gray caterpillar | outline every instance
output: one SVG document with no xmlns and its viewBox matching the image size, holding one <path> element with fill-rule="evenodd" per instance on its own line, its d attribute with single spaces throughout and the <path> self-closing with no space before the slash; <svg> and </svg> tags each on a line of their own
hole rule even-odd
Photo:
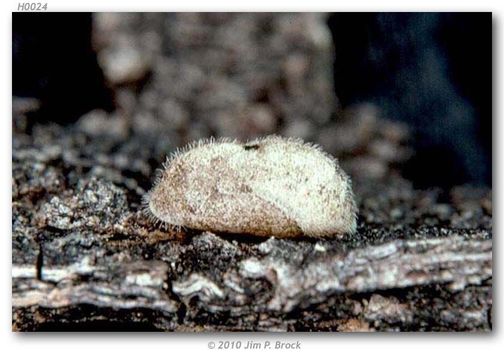
<svg viewBox="0 0 504 360">
<path fill-rule="evenodd" d="M 227 139 L 200 141 L 174 153 L 166 162 L 153 188 L 145 197 L 146 211 L 154 221 L 159 221 L 175 227 L 184 227 L 201 230 L 221 232 L 247 234 L 259 236 L 296 237 L 301 236 L 320 237 L 354 232 L 356 228 L 356 207 L 349 177 L 343 172 L 336 160 L 315 145 L 307 144 L 297 139 L 288 139 L 277 136 L 270 136 L 245 143 Z"/>
</svg>

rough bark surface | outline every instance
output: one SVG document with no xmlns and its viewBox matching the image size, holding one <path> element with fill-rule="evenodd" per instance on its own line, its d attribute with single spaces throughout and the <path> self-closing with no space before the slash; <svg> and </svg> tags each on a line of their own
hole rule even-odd
<svg viewBox="0 0 504 360">
<path fill-rule="evenodd" d="M 24 157 L 22 163 L 15 161 L 13 236 L 13 325 L 15 330 L 188 330 L 368 331 L 379 330 L 491 330 L 492 288 L 492 258 L 491 217 L 487 214 L 490 198 L 490 192 L 479 193 L 473 189 L 454 189 L 454 199 L 464 196 L 478 196 L 477 201 L 465 198 L 459 205 L 432 203 L 433 192 L 416 192 L 401 180 L 388 194 L 376 188 L 361 204 L 358 234 L 332 239 L 264 239 L 222 234 L 184 232 L 180 233 L 158 228 L 146 220 L 140 209 L 133 211 L 128 202 L 125 190 L 109 182 L 86 176 L 65 190 L 55 186 L 52 191 L 49 182 L 59 178 L 57 168 L 63 168 L 61 161 L 51 160 L 55 165 L 34 161 L 28 168 L 41 170 L 41 174 L 24 182 L 18 178 L 28 174 L 16 171 L 30 162 Z M 402 203 L 390 211 L 378 207 L 366 208 L 370 204 L 385 206 L 398 202 Z M 404 212 L 402 221 L 386 220 L 385 214 L 397 215 Z M 38 186 L 40 181 L 48 182 L 42 191 Z"/>
<path fill-rule="evenodd" d="M 476 239 L 469 241 L 460 236 L 433 239 L 392 241 L 385 244 L 339 253 L 327 249 L 330 245 L 321 241 L 303 243 L 272 238 L 259 244 L 246 245 L 223 239 L 208 232 L 171 246 L 175 259 L 169 263 L 158 260 L 131 260 L 115 263 L 106 258 L 98 261 L 88 254 L 72 264 L 37 267 L 13 265 L 13 300 L 15 323 L 20 328 L 60 329 L 71 320 L 76 330 L 97 327 L 104 319 L 124 324 L 125 329 L 139 329 L 143 326 L 161 330 L 333 330 L 345 331 L 398 330 L 464 330 L 489 329 L 491 308 L 492 245 L 490 240 Z M 196 268 L 183 270 L 184 275 L 176 276 L 178 263 L 187 263 L 190 257 Z M 220 270 L 211 268 L 214 262 Z"/>
</svg>

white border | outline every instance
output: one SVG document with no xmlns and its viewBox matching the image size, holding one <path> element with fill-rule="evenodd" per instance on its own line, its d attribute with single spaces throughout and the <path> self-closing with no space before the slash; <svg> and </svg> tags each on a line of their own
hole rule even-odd
<svg viewBox="0 0 504 360">
<path fill-rule="evenodd" d="M 2 170 L 0 175 L 2 235 L 2 270 L 0 288 L 4 292 L 0 299 L 1 354 L 3 358 L 60 359 L 76 358 L 81 359 L 96 355 L 100 359 L 147 359 L 156 357 L 174 359 L 181 357 L 208 356 L 226 359 L 288 356 L 292 358 L 377 359 L 424 359 L 431 356 L 435 359 L 477 359 L 502 353 L 504 341 L 501 329 L 503 319 L 500 292 L 502 284 L 498 260 L 502 259 L 502 247 L 499 243 L 500 225 L 494 229 L 494 269 L 496 282 L 494 288 L 494 329 L 492 334 L 359 334 L 197 334 L 11 334 L 11 287 L 10 267 L 11 259 L 10 240 L 11 218 L 11 110 L 11 11 L 16 11 L 17 1 L 1 1 L 2 17 L 0 24 L 2 47 L 1 65 L 2 93 L 0 97 L 2 113 L 0 140 L 2 148 L 0 152 Z M 500 190 L 503 153 L 504 126 L 500 126 L 502 94 L 502 72 L 498 67 L 502 61 L 502 30 L 503 2 L 485 0 L 452 2 L 436 0 L 412 1 L 360 1 L 330 2 L 322 0 L 304 0 L 278 1 L 256 0 L 248 3 L 218 0 L 206 1 L 194 1 L 188 0 L 177 2 L 146 0 L 139 1 L 121 0 L 98 1 L 94 0 L 78 1 L 48 0 L 49 11 L 285 11 L 494 11 L 494 77 L 495 81 L 494 96 L 494 204 L 495 224 L 501 224 L 503 219 L 498 205 L 503 202 Z M 208 341 L 217 341 L 222 339 L 233 340 L 302 340 L 302 351 L 257 351 L 251 352 L 235 350 L 222 351 L 206 349 Z"/>
<path fill-rule="evenodd" d="M 338 1 L 316 0 L 289 0 L 279 0 L 275 1 L 267 0 L 254 0 L 247 3 L 230 0 L 214 0 L 210 1 L 198 0 L 189 0 L 177 2 L 170 2 L 159 0 L 144 0 L 140 1 L 124 0 L 111 0 L 103 1 L 97 0 L 81 1 L 49 0 L 49 11 L 92 11 L 96 12 L 113 11 L 117 12 L 124 11 L 130 12 L 143 11 L 155 12 L 160 11 L 282 11 L 405 11 L 491 11 L 499 7 L 498 1 L 486 0 L 472 1 L 468 0 L 448 1 L 435 0 L 413 1 L 383 0 L 379 1 L 371 0 Z M 16 11 L 18 2 L 10 0 L 12 6 L 6 10 L 10 11 Z"/>
</svg>

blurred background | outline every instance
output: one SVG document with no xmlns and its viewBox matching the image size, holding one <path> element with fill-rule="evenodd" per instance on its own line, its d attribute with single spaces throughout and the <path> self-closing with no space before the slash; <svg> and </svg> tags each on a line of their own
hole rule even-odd
<svg viewBox="0 0 504 360">
<path fill-rule="evenodd" d="M 385 181 L 392 176 L 405 177 L 417 188 L 450 188 L 461 183 L 492 187 L 492 13 L 339 13 L 335 14 L 225 13 L 13 13 L 13 147 L 60 144 L 66 157 L 86 170 L 130 179 L 133 187 L 148 188 L 153 171 L 170 151 L 193 140 L 211 136 L 246 139 L 273 133 L 298 137 L 317 143 L 336 156 L 355 181 Z"/>
</svg>

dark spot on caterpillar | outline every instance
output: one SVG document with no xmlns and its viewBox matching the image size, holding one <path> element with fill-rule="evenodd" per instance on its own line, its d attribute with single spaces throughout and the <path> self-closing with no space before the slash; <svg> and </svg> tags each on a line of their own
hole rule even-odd
<svg viewBox="0 0 504 360">
<path fill-rule="evenodd" d="M 245 145 L 243 146 L 244 150 L 248 151 L 251 150 L 255 150 L 259 149 L 260 146 L 256 144 L 254 145 Z"/>
</svg>

